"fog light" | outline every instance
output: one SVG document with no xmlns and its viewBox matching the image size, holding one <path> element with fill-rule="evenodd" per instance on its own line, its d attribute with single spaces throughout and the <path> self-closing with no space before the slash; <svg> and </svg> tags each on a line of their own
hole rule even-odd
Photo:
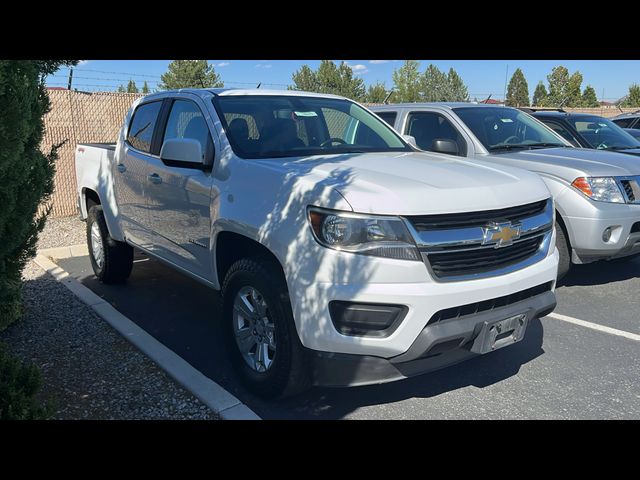
<svg viewBox="0 0 640 480">
<path fill-rule="evenodd" d="M 608 242 L 610 240 L 612 232 L 611 227 L 609 227 L 605 229 L 603 233 L 602 238 L 604 242 Z"/>
<path fill-rule="evenodd" d="M 365 303 L 355 303 L 343 301 L 330 301 L 329 308 L 331 319 L 334 325 L 339 332 L 345 335 L 362 336 L 385 337 L 392 333 L 403 320 L 408 310 L 407 306 L 401 305 L 373 304 Z"/>
</svg>

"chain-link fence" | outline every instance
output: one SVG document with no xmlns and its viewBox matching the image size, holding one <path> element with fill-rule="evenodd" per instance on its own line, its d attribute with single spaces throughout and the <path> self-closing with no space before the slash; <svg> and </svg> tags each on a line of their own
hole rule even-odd
<svg viewBox="0 0 640 480">
<path fill-rule="evenodd" d="M 52 199 L 53 205 L 52 216 L 67 216 L 76 214 L 76 183 L 74 158 L 76 145 L 80 143 L 112 143 L 116 141 L 125 116 L 132 103 L 142 95 L 136 94 L 109 92 L 84 93 L 75 91 L 51 90 L 49 94 L 52 108 L 45 118 L 45 134 L 41 148 L 47 152 L 53 145 L 67 141 L 59 151 L 59 158 L 56 165 L 55 190 Z M 612 107 L 586 109 L 582 108 L 565 108 L 565 111 L 589 113 L 611 118 L 621 113 L 620 109 Z M 339 131 L 344 119 L 336 115 L 328 115 L 327 121 Z M 254 121 L 249 123 L 251 137 L 256 139 L 258 135 Z M 626 112 L 637 111 L 633 108 L 621 109 Z"/>
</svg>

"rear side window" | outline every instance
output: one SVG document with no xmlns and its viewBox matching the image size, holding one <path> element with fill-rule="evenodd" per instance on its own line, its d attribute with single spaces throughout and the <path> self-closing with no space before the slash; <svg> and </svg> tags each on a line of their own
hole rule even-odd
<svg viewBox="0 0 640 480">
<path fill-rule="evenodd" d="M 392 127 L 394 126 L 397 116 L 397 112 L 387 111 L 383 112 L 373 112 L 388 124 Z"/>
<path fill-rule="evenodd" d="M 127 138 L 129 144 L 138 150 L 149 153 L 150 152 L 153 135 L 158 115 L 162 105 L 160 101 L 143 104 L 138 106 L 131 121 Z"/>
<path fill-rule="evenodd" d="M 623 119 L 617 119 L 611 120 L 621 128 L 629 128 L 630 126 L 633 122 L 634 118 L 625 118 Z"/>
</svg>

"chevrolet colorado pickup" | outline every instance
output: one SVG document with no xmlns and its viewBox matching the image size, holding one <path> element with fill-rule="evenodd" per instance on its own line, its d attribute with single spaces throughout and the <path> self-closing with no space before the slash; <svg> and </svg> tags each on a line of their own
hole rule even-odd
<svg viewBox="0 0 640 480">
<path fill-rule="evenodd" d="M 521 341 L 529 322 L 554 310 L 558 258 L 554 235 L 554 202 L 539 176 L 518 168 L 500 168 L 447 155 L 419 152 L 378 117 L 359 104 L 337 96 L 288 91 L 217 89 L 185 89 L 150 94 L 132 104 L 115 145 L 78 144 L 76 156 L 77 191 L 81 216 L 87 220 L 87 240 L 94 274 L 105 283 L 124 282 L 131 272 L 133 246 L 221 293 L 223 301 L 222 323 L 230 360 L 242 382 L 254 393 L 269 399 L 294 394 L 314 384 L 340 386 L 388 382 L 436 369 Z"/>
<path fill-rule="evenodd" d="M 556 229 L 560 256 L 559 279 L 568 273 L 572 264 L 582 264 L 600 260 L 625 259 L 640 254 L 640 162 L 637 157 L 622 153 L 573 147 L 568 141 L 538 120 L 516 108 L 470 103 L 424 103 L 420 104 L 401 104 L 375 107 L 371 109 L 393 125 L 397 131 L 414 137 L 418 148 L 427 151 L 447 153 L 475 161 L 493 164 L 496 168 L 509 167 L 525 168 L 540 175 L 553 195 L 556 203 Z"/>
</svg>

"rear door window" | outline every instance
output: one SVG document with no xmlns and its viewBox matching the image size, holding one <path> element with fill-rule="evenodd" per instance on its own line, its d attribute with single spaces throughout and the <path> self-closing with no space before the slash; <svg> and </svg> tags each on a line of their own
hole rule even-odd
<svg viewBox="0 0 640 480">
<path fill-rule="evenodd" d="M 131 121 L 127 137 L 127 142 L 136 149 L 146 153 L 150 153 L 152 140 L 158 116 L 162 105 L 162 101 L 156 101 L 139 105 L 136 110 Z"/>
<path fill-rule="evenodd" d="M 388 124 L 393 128 L 397 117 L 397 112 L 391 111 L 385 111 L 381 112 L 373 112 Z"/>
</svg>

